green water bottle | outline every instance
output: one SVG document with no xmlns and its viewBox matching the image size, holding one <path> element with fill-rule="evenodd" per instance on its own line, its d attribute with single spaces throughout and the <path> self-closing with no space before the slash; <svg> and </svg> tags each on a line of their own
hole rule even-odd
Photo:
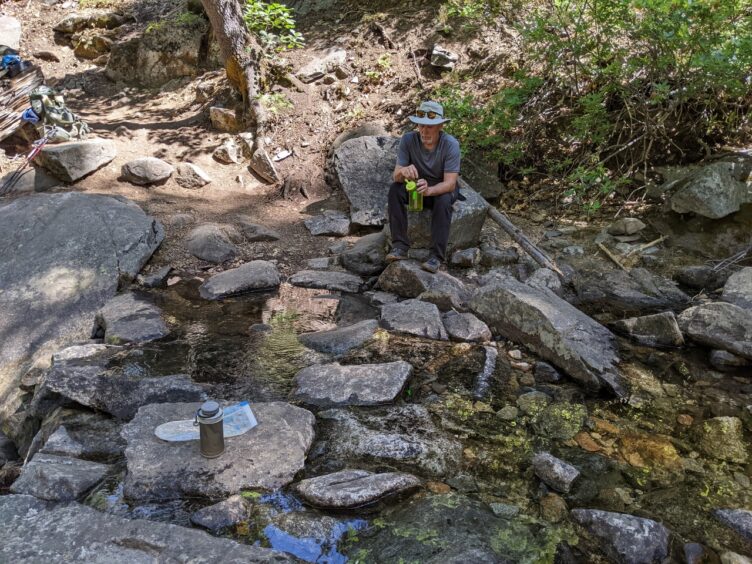
<svg viewBox="0 0 752 564">
<path fill-rule="evenodd" d="M 423 210 L 423 195 L 417 191 L 417 185 L 415 181 L 407 180 L 405 184 L 408 195 L 408 211 L 414 212 L 418 212 Z"/>
</svg>

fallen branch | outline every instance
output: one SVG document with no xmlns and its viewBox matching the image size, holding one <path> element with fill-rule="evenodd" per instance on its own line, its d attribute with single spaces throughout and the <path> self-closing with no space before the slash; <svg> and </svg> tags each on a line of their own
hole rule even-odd
<svg viewBox="0 0 752 564">
<path fill-rule="evenodd" d="M 628 257 L 636 253 L 640 253 L 645 250 L 654 246 L 662 242 L 669 237 L 664 235 L 655 240 L 644 244 L 628 252 L 626 256 Z"/>
<path fill-rule="evenodd" d="M 539 264 L 556 272 L 560 277 L 564 278 L 564 275 L 552 259 L 547 256 L 546 253 L 529 240 L 525 234 L 518 228 L 502 213 L 493 207 L 489 205 L 488 212 L 491 219 L 501 226 L 504 231 L 517 243 Z"/>
<path fill-rule="evenodd" d="M 622 264 L 602 243 L 597 243 L 598 246 L 607 256 L 611 260 L 622 269 L 627 272 L 630 270 Z"/>
</svg>

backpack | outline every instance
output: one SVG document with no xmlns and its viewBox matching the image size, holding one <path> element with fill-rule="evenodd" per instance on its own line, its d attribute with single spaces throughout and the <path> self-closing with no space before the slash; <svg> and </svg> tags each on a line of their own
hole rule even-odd
<svg viewBox="0 0 752 564">
<path fill-rule="evenodd" d="M 83 139 L 90 131 L 88 125 L 66 107 L 63 96 L 48 86 L 40 86 L 28 94 L 32 109 L 39 118 L 36 128 L 40 135 L 44 136 L 47 130 L 53 126 L 57 128 L 54 135 L 48 142 L 53 143 L 68 141 L 72 139 Z"/>
</svg>

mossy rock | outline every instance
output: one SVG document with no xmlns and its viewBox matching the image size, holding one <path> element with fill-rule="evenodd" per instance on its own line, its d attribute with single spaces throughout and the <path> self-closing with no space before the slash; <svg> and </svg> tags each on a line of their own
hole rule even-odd
<svg viewBox="0 0 752 564">
<path fill-rule="evenodd" d="M 584 405 L 565 402 L 555 403 L 548 406 L 538 415 L 533 423 L 533 428 L 537 434 L 553 439 L 558 439 L 565 440 L 573 438 L 581 429 L 587 416 L 587 410 Z"/>
<path fill-rule="evenodd" d="M 701 427 L 699 439 L 699 447 L 703 453 L 713 458 L 730 462 L 743 463 L 747 462 L 749 446 L 744 441 L 741 419 L 734 417 L 715 417 L 704 422 Z"/>
</svg>

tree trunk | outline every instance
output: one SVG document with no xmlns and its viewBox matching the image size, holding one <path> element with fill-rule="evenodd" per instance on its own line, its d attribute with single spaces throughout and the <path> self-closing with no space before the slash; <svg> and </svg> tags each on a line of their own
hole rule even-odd
<svg viewBox="0 0 752 564">
<path fill-rule="evenodd" d="M 246 111 L 255 122 L 257 138 L 262 137 L 266 126 L 266 112 L 258 100 L 258 96 L 263 78 L 263 68 L 262 49 L 254 37 L 249 34 L 244 21 L 240 0 L 201 0 L 203 7 L 210 20 L 214 35 L 218 42 L 228 78 L 235 89 L 241 94 Z"/>
</svg>

